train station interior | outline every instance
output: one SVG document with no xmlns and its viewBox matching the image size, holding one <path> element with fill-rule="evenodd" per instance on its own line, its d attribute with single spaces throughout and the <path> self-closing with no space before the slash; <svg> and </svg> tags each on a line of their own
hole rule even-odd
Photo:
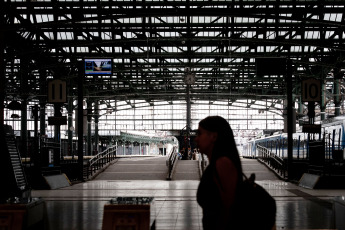
<svg viewBox="0 0 345 230">
<path fill-rule="evenodd" d="M 276 201 L 276 230 L 345 229 L 345 43 L 345 5 L 343 0 L 232 0 L 226 1 L 184 0 L 5 0 L 0 2 L 0 126 L 1 130 L 0 173 L 0 229 L 47 229 L 52 230 L 69 229 L 142 229 L 201 230 L 203 213 L 197 202 L 196 195 L 200 180 L 210 161 L 199 149 L 195 141 L 199 123 L 204 117 L 217 115 L 226 119 L 232 128 L 244 173 L 248 175 L 255 173 L 256 183 L 264 188 Z"/>
</svg>

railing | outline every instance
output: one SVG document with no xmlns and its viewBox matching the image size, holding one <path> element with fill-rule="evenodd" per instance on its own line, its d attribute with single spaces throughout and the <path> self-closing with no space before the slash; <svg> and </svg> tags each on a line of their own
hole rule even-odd
<svg viewBox="0 0 345 230">
<path fill-rule="evenodd" d="M 280 157 L 275 154 L 272 153 L 268 148 L 258 145 L 257 146 L 258 155 L 257 159 L 265 164 L 269 167 L 274 171 L 275 171 L 277 175 L 283 179 L 287 179 L 287 167 L 286 163 L 283 158 Z"/>
<path fill-rule="evenodd" d="M 199 153 L 199 165 L 200 173 L 200 177 L 202 176 L 206 168 L 209 163 L 208 157 L 205 155 L 201 153 Z"/>
<path fill-rule="evenodd" d="M 110 162 L 116 158 L 116 151 L 117 147 L 115 146 L 109 148 L 104 151 L 99 153 L 93 157 L 89 160 L 88 161 L 86 167 L 86 177 L 88 180 L 90 176 L 92 177 L 94 173 L 95 173 L 101 169 Z"/>
<path fill-rule="evenodd" d="M 177 156 L 177 148 L 175 145 L 171 150 L 167 157 L 166 164 L 168 168 L 168 171 L 167 180 L 171 180 L 172 179 L 172 175 L 175 168 L 177 159 L 178 159 Z"/>
</svg>

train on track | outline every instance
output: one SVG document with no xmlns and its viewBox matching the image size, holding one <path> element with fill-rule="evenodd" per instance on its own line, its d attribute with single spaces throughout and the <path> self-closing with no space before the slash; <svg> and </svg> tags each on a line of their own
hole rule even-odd
<svg viewBox="0 0 345 230">
<path fill-rule="evenodd" d="M 326 120 L 322 122 L 321 127 L 321 133 L 311 134 L 300 132 L 293 133 L 293 149 L 292 153 L 294 159 L 309 159 L 309 150 L 312 143 L 319 142 L 324 144 L 325 155 L 325 159 L 333 159 L 342 160 L 345 158 L 344 154 L 345 146 L 345 117 L 330 120 Z M 257 146 L 258 144 L 266 148 L 276 155 L 284 159 L 288 157 L 287 144 L 287 133 L 275 133 L 272 135 L 263 137 L 250 140 L 245 144 L 243 146 L 242 152 L 242 156 L 247 157 L 258 157 Z"/>
</svg>

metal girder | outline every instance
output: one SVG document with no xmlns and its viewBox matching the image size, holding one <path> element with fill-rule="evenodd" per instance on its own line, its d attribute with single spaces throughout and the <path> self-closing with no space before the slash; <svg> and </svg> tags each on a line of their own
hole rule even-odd
<svg viewBox="0 0 345 230">
<path fill-rule="evenodd" d="M 262 100 L 276 98 L 283 99 L 286 93 L 285 82 L 279 77 L 262 77 L 256 75 L 255 57 L 284 57 L 293 60 L 293 77 L 294 92 L 298 94 L 299 80 L 311 76 L 332 82 L 330 71 L 335 68 L 344 69 L 345 36 L 344 11 L 344 4 L 343 0 L 323 1 L 234 1 L 67 1 L 42 2 L 38 1 L 19 2 L 9 1 L 2 4 L 5 14 L 5 24 L 1 31 L 5 36 L 5 68 L 7 83 L 6 98 L 21 97 L 19 73 L 23 70 L 19 64 L 27 58 L 28 82 L 30 98 L 41 97 L 42 77 L 68 79 L 68 83 L 73 89 L 77 84 L 77 62 L 86 57 L 111 57 L 114 61 L 112 77 L 99 76 L 85 80 L 87 96 L 102 98 L 116 98 L 125 100 L 142 99 L 152 104 L 156 100 L 164 100 L 168 102 L 185 99 L 185 86 L 183 79 L 186 67 L 190 67 L 197 76 L 195 84 L 191 86 L 191 100 L 227 100 L 234 101 L 244 99 Z M 76 95 L 75 90 L 71 90 L 70 98 Z"/>
</svg>

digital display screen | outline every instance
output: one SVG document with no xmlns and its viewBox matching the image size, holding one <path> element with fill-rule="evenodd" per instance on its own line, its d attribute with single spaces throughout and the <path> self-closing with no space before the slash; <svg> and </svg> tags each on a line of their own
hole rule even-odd
<svg viewBox="0 0 345 230">
<path fill-rule="evenodd" d="M 112 75 L 112 59 L 110 58 L 85 58 L 84 61 L 85 75 Z"/>
</svg>

